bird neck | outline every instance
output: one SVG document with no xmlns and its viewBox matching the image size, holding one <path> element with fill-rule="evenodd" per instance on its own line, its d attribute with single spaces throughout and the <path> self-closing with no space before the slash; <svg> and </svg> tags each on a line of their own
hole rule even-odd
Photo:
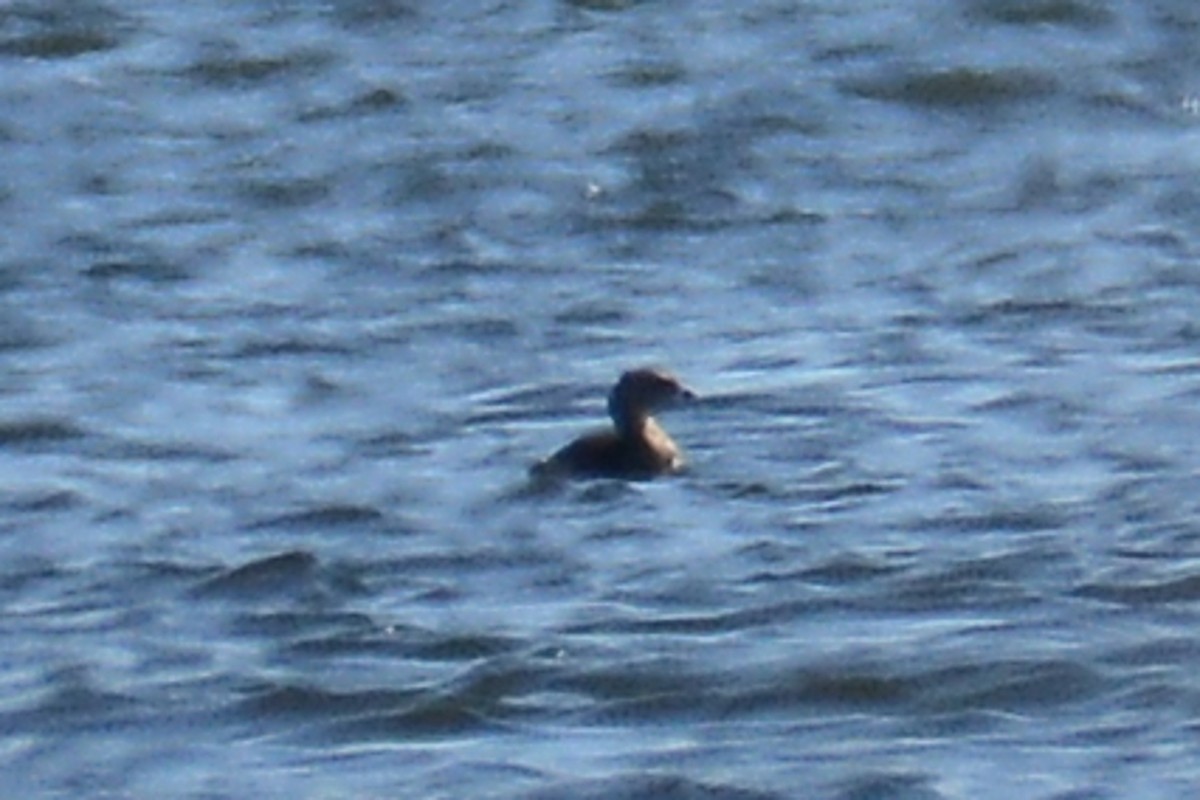
<svg viewBox="0 0 1200 800">
<path fill-rule="evenodd" d="M 608 403 L 608 410 L 617 431 L 623 438 L 636 438 L 642 436 L 650 417 L 647 411 L 643 408 L 634 406 L 627 402 L 615 391 L 609 394 Z"/>
</svg>

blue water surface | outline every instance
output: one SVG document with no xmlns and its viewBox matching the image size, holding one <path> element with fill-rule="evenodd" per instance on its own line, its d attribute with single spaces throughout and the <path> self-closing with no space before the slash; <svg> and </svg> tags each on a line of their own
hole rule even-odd
<svg viewBox="0 0 1200 800">
<path fill-rule="evenodd" d="M 1184 1 L 1012 0 L 697 3 L 600 0 L 434 4 L 384 0 L 196 4 L 52 0 L 0 4 L 0 709 L 0 793 L 7 797 L 376 798 L 1193 798 L 1200 787 L 1200 444 L 1200 192 L 1200 8 Z M 529 483 L 527 466 L 604 419 L 604 394 L 622 370 L 645 363 L 673 368 L 703 399 L 662 419 L 691 460 L 684 476 L 649 482 Z"/>
</svg>

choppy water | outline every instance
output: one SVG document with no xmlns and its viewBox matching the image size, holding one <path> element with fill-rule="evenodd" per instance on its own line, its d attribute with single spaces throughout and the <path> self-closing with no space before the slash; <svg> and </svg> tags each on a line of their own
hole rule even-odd
<svg viewBox="0 0 1200 800">
<path fill-rule="evenodd" d="M 1188 1 L 982 0 L 975 2 L 477 2 L 442 5 L 388 0 L 202 3 L 37 1 L 0 3 L 0 475 L 0 786 L 5 797 L 840 798 L 1192 798 L 1200 788 L 1200 413 L 1200 191 L 1200 7 Z M 668 364 L 707 398 L 664 421 L 693 461 L 684 477 L 636 485 L 592 481 L 542 493 L 525 486 L 526 465 L 602 419 L 604 391 L 625 366 Z"/>
</svg>

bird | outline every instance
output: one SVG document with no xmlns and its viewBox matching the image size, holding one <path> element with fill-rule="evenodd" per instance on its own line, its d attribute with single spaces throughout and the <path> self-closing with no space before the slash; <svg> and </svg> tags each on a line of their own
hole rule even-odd
<svg viewBox="0 0 1200 800">
<path fill-rule="evenodd" d="M 697 394 L 670 372 L 656 367 L 642 367 L 625 371 L 609 392 L 607 406 L 614 427 L 581 436 L 530 468 L 530 474 L 536 478 L 616 478 L 630 480 L 644 480 L 681 471 L 686 464 L 680 449 L 650 413 L 699 398 Z"/>
</svg>

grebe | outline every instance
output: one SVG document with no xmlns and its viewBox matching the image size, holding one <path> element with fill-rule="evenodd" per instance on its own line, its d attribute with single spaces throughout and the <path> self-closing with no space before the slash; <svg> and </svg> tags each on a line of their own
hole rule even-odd
<svg viewBox="0 0 1200 800">
<path fill-rule="evenodd" d="M 668 372 L 653 367 L 625 371 L 608 395 L 608 409 L 614 428 L 581 436 L 531 468 L 530 473 L 536 477 L 608 477 L 640 480 L 680 471 L 685 463 L 679 448 L 651 415 L 652 411 L 697 398 L 696 394 Z"/>
</svg>

